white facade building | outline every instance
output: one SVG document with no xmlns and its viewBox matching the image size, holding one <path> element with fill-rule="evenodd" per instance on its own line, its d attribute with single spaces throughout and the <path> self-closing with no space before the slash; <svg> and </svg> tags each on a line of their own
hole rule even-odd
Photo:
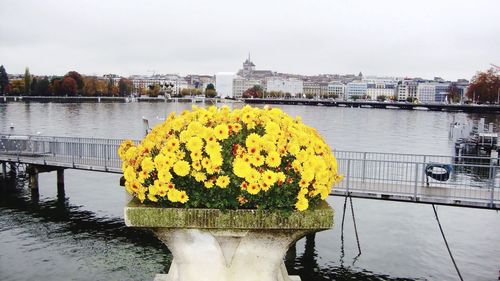
<svg viewBox="0 0 500 281">
<path fill-rule="evenodd" d="M 418 83 L 415 81 L 402 81 L 398 86 L 397 93 L 398 93 L 397 97 L 399 101 L 404 101 L 408 99 L 409 98 L 417 98 L 417 91 Z"/>
<path fill-rule="evenodd" d="M 234 97 L 233 92 L 233 80 L 235 76 L 236 75 L 232 72 L 220 72 L 216 74 L 216 86 L 215 84 L 216 91 L 218 96 L 223 98 L 228 97 L 232 98 Z"/>
<path fill-rule="evenodd" d="M 303 92 L 303 81 L 296 79 L 283 79 L 276 78 L 272 79 L 269 79 L 266 86 L 267 92 L 275 91 L 278 92 L 283 92 L 284 94 L 289 93 L 292 97 L 296 97 L 300 96 Z"/>
<path fill-rule="evenodd" d="M 370 99 L 375 100 L 380 96 L 385 96 L 387 99 L 396 95 L 396 84 L 394 83 L 382 83 L 378 82 L 376 83 L 367 83 L 367 89 L 366 94 Z"/>
<path fill-rule="evenodd" d="M 182 88 L 188 88 L 188 83 L 185 79 L 178 75 L 174 74 L 170 74 L 164 75 L 159 74 L 151 76 L 138 75 L 134 75 L 129 77 L 133 84 L 135 89 L 143 88 L 145 89 L 150 86 L 155 84 L 159 85 L 164 89 L 168 90 L 172 94 L 179 94 Z"/>
<path fill-rule="evenodd" d="M 340 83 L 329 83 L 328 86 L 328 96 L 331 97 L 337 96 L 337 98 L 342 99 L 344 99 L 345 91 L 345 85 Z"/>
<path fill-rule="evenodd" d="M 233 97 L 236 98 L 241 98 L 244 92 L 248 89 L 253 87 L 257 85 L 261 85 L 260 81 L 258 80 L 252 79 L 248 79 L 241 77 L 237 76 L 237 77 L 233 79 Z"/>
</svg>

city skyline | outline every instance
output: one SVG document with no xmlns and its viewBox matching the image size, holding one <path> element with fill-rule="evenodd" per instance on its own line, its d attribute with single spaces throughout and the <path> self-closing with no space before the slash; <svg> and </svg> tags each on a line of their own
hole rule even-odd
<svg viewBox="0 0 500 281">
<path fill-rule="evenodd" d="M 236 72 L 250 51 L 257 68 L 279 72 L 306 75 L 329 74 L 357 74 L 400 77 L 418 77 L 430 79 L 438 75 L 446 80 L 469 79 L 478 71 L 482 71 L 500 62 L 500 54 L 497 50 L 500 45 L 500 25 L 494 12 L 500 9 L 500 2 L 492 0 L 468 1 L 407 1 L 403 6 L 399 1 L 386 0 L 373 3 L 369 1 L 320 1 L 254 2 L 250 5 L 236 2 L 217 1 L 209 4 L 198 1 L 171 2 L 149 1 L 140 6 L 131 1 L 88 1 L 77 3 L 54 1 L 4 1 L 0 16 L 6 22 L 0 28 L 0 61 L 11 74 L 23 74 L 26 66 L 35 75 L 64 75 L 67 71 L 74 70 L 87 75 L 113 73 L 125 76 L 136 74 L 168 73 L 213 75 L 218 72 L 229 71 Z"/>
</svg>

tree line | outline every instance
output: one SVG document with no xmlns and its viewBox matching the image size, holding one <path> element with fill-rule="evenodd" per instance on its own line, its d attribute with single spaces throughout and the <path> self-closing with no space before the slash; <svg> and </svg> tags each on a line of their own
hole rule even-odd
<svg viewBox="0 0 500 281">
<path fill-rule="evenodd" d="M 0 94 L 4 95 L 21 96 L 19 95 L 32 96 L 127 96 L 131 94 L 133 90 L 133 83 L 128 79 L 124 78 L 120 78 L 118 82 L 111 78 L 102 78 L 94 76 L 83 76 L 75 71 L 70 71 L 63 76 L 37 76 L 31 75 L 28 68 L 26 68 L 23 79 L 17 79 L 10 81 L 6 71 L 2 64 L 0 67 Z"/>
</svg>

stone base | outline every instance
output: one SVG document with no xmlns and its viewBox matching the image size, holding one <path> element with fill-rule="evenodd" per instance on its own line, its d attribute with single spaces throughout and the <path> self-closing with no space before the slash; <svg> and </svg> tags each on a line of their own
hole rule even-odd
<svg viewBox="0 0 500 281">
<path fill-rule="evenodd" d="M 173 259 L 168 273 L 159 280 L 172 281 L 284 281 L 300 280 L 300 277 L 290 278 L 283 261 L 284 256 L 289 245 L 308 232 L 300 230 L 210 230 L 157 228 L 154 232 L 160 240 L 166 244 L 173 254 Z"/>
</svg>

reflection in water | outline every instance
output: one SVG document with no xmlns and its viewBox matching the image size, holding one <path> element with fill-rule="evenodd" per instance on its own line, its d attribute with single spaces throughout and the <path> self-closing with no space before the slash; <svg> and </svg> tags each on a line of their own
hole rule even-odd
<svg viewBox="0 0 500 281">
<path fill-rule="evenodd" d="M 40 266 L 21 265 L 19 271 L 0 272 L 0 280 L 29 280 L 38 275 L 37 280 L 67 280 L 66 276 L 72 276 L 72 280 L 152 280 L 155 273 L 163 273 L 167 271 L 171 261 L 171 256 L 167 248 L 148 230 L 126 227 L 122 219 L 99 218 L 93 213 L 70 204 L 67 197 L 62 193 L 55 199 L 40 198 L 38 194 L 31 194 L 23 178 L 19 177 L 17 181 L 0 182 L 0 233 L 4 238 L 12 234 L 11 242 L 20 245 L 20 249 L 11 249 L 16 252 L 28 252 L 30 260 L 47 262 Z M 5 249 L 6 243 L 1 249 L 6 251 L 0 255 L 0 268 L 5 267 L 9 261 L 2 260 L 1 255 L 9 255 L 9 249 Z M 40 269 L 47 272 L 41 274 Z M 73 272 L 76 267 L 79 272 Z"/>
<path fill-rule="evenodd" d="M 285 262 L 288 271 L 290 275 L 299 275 L 303 281 L 313 281 L 336 280 L 340 281 L 347 280 L 365 280 L 369 281 L 376 280 L 417 280 L 419 279 L 392 278 L 386 275 L 375 274 L 372 272 L 358 268 L 344 266 L 342 261 L 340 265 L 333 263 L 329 263 L 328 266 L 320 266 L 317 261 L 318 257 L 315 247 L 315 234 L 310 234 L 305 237 L 305 245 L 303 255 L 296 257 L 296 245 L 292 246 L 287 253 Z"/>
</svg>

